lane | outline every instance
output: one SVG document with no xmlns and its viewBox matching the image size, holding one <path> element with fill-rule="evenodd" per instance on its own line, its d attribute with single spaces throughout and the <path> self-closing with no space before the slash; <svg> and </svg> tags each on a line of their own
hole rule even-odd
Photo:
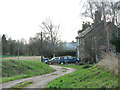
<svg viewBox="0 0 120 90">
<path fill-rule="evenodd" d="M 54 72 L 47 74 L 38 76 L 27 78 L 16 80 L 12 81 L 2 84 L 2 88 L 11 88 L 13 86 L 25 81 L 32 81 L 33 83 L 26 88 L 43 88 L 51 81 L 56 78 L 61 76 L 75 71 L 76 69 L 64 67 L 64 68 L 59 66 L 51 65 L 49 66 L 53 68 L 57 71 L 54 71 Z"/>
<path fill-rule="evenodd" d="M 56 68 L 56 71 L 50 74 L 48 74 L 42 77 L 35 78 L 34 77 L 33 82 L 35 82 L 26 88 L 43 88 L 51 81 L 56 78 L 61 76 L 75 71 L 75 69 L 70 68 L 66 68 L 66 69 L 62 67 L 58 66 L 51 65 L 51 68 L 52 66 L 55 70 Z"/>
</svg>

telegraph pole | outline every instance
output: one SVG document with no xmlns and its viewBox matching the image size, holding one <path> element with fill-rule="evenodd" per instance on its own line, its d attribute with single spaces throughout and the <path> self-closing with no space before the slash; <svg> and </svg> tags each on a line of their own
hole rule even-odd
<svg viewBox="0 0 120 90">
<path fill-rule="evenodd" d="M 42 50 L 42 45 L 43 41 L 42 32 L 41 30 L 41 60 L 43 63 L 43 59 Z"/>
<path fill-rule="evenodd" d="M 18 61 L 19 59 L 19 40 L 18 43 L 18 51 L 17 56 L 18 54 Z"/>
<path fill-rule="evenodd" d="M 41 45 L 40 43 L 41 47 L 41 51 L 40 52 L 41 56 L 41 60 L 43 63 L 43 34 L 48 34 L 50 33 L 45 33 L 41 31 L 40 36 L 41 34 Z"/>
<path fill-rule="evenodd" d="M 120 38 L 120 2 L 117 7 L 118 7 L 118 15 L 117 20 L 118 18 L 117 23 L 118 33 L 117 37 Z"/>
</svg>

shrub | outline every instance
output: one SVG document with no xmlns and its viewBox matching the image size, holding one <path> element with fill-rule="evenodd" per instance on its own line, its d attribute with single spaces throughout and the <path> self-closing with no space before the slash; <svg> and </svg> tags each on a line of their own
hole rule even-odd
<svg viewBox="0 0 120 90">
<path fill-rule="evenodd" d="M 109 71 L 113 73 L 118 74 L 118 58 L 114 56 L 110 53 L 108 54 L 107 52 L 104 56 L 104 58 L 100 61 L 99 61 L 97 65 L 101 67 L 101 68 Z"/>
<path fill-rule="evenodd" d="M 113 45 L 115 46 L 116 50 L 116 52 L 120 52 L 120 39 L 113 35 L 112 38 L 109 39 L 109 42 Z"/>
</svg>

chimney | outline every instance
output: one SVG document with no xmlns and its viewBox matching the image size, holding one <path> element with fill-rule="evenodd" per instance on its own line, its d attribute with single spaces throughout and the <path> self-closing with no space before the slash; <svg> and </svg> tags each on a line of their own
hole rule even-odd
<svg viewBox="0 0 120 90">
<path fill-rule="evenodd" d="M 120 2 L 117 7 L 118 7 L 118 14 L 117 18 L 118 24 L 118 28 L 120 28 Z"/>
<path fill-rule="evenodd" d="M 118 25 L 118 38 L 120 38 L 120 5 L 119 3 L 118 10 L 118 17 L 117 15 L 118 19 L 117 17 Z"/>
<path fill-rule="evenodd" d="M 102 15 L 100 11 L 95 11 L 95 24 L 99 23 L 101 21 L 101 17 Z"/>
<path fill-rule="evenodd" d="M 120 8 L 118 11 L 118 19 L 117 17 L 118 24 L 118 28 L 120 28 Z"/>
</svg>

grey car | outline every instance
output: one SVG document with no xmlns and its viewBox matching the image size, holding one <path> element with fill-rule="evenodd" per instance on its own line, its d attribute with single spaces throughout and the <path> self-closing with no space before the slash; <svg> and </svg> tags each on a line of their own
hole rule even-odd
<svg viewBox="0 0 120 90">
<path fill-rule="evenodd" d="M 53 57 L 52 59 L 47 61 L 46 64 L 57 64 L 59 59 L 59 57 Z"/>
</svg>

